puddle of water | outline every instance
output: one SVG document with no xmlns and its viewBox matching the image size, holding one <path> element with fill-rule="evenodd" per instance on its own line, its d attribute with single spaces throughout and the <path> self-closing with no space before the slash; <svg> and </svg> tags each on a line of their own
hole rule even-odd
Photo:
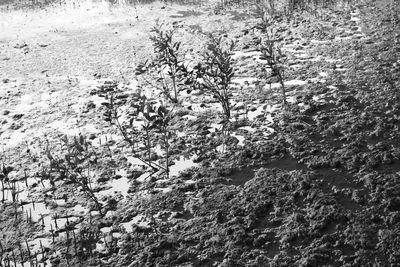
<svg viewBox="0 0 400 267">
<path fill-rule="evenodd" d="M 297 103 L 297 96 L 287 96 L 286 99 L 287 102 L 292 104 Z"/>
<path fill-rule="evenodd" d="M 78 76 L 76 77 L 79 81 L 79 85 L 83 87 L 88 87 L 91 89 L 95 89 L 107 83 L 113 82 L 113 80 L 108 78 L 92 79 L 88 79 L 82 76 Z"/>
<path fill-rule="evenodd" d="M 298 80 L 294 79 L 296 80 L 292 80 L 286 81 L 284 83 L 285 87 L 300 86 L 302 86 L 308 83 L 308 81 Z M 280 86 L 282 85 L 278 82 L 279 83 L 274 83 L 265 85 L 264 89 L 274 89 L 282 87 Z"/>
<path fill-rule="evenodd" d="M 104 234 L 106 234 L 110 232 L 112 228 L 110 227 L 104 227 L 99 230 Z"/>
<path fill-rule="evenodd" d="M 154 188 L 154 190 L 159 191 L 161 191 L 163 193 L 167 193 L 172 191 L 172 188 L 166 187 L 158 187 Z"/>
<path fill-rule="evenodd" d="M 81 215 L 87 214 L 89 211 L 89 209 L 79 204 L 73 207 L 71 211 L 72 211 L 72 214 Z"/>
<path fill-rule="evenodd" d="M 21 207 L 23 211 L 25 214 L 29 214 L 31 217 L 33 221 L 37 222 L 41 221 L 43 215 L 43 217 L 46 217 L 48 214 L 49 216 L 50 211 L 45 203 L 39 202 L 33 202 L 35 203 L 30 203 L 26 204 Z"/>
<path fill-rule="evenodd" d="M 193 162 L 193 161 L 195 158 L 195 156 L 193 156 L 189 159 L 184 157 L 185 156 L 180 156 L 178 160 L 174 160 L 175 165 L 170 166 L 169 170 L 169 174 L 172 178 L 174 176 L 178 176 L 180 172 L 190 168 L 198 166 L 198 164 Z"/>
<path fill-rule="evenodd" d="M 213 133 L 217 131 L 221 131 L 223 129 L 223 125 L 221 124 L 216 123 L 212 123 L 210 126 L 210 128 L 208 130 L 212 133 Z"/>
<path fill-rule="evenodd" d="M 157 144 L 156 146 L 152 148 L 152 152 L 156 154 L 157 156 L 161 157 L 165 157 L 165 148 L 164 150 L 160 144 Z"/>
<path fill-rule="evenodd" d="M 258 81 L 258 78 L 250 77 L 244 77 L 242 78 L 238 78 L 232 79 L 232 83 L 237 84 L 240 86 L 243 86 L 248 85 L 246 86 L 253 85 L 254 87 L 254 83 Z"/>
<path fill-rule="evenodd" d="M 118 141 L 122 139 L 122 137 L 118 135 L 114 134 L 101 134 L 93 140 L 91 142 L 94 147 L 99 147 L 105 144 L 109 141 Z"/>
<path fill-rule="evenodd" d="M 190 121 L 194 121 L 197 120 L 197 117 L 192 115 L 186 115 L 181 117 L 184 119 L 186 119 Z"/>
<path fill-rule="evenodd" d="M 264 108 L 263 106 L 259 106 L 258 108 L 257 106 L 257 109 L 253 111 L 249 111 L 247 114 L 247 119 L 251 121 L 254 121 L 257 117 L 261 116 L 264 112 Z"/>
<path fill-rule="evenodd" d="M 153 175 L 149 172 L 146 172 L 144 173 L 135 180 L 141 183 L 145 182 L 146 180 L 152 176 Z"/>
<path fill-rule="evenodd" d="M 231 180 L 226 183 L 229 185 L 234 185 L 236 186 L 243 185 L 248 181 L 254 178 L 255 175 L 254 168 L 249 167 L 251 168 L 247 168 L 234 170 L 232 174 L 227 177 L 228 178 Z"/>
<path fill-rule="evenodd" d="M 317 77 L 315 78 L 310 78 L 308 81 L 312 83 L 326 83 L 326 79 L 322 79 Z"/>
<path fill-rule="evenodd" d="M 76 113 L 81 114 L 83 110 L 87 109 L 87 107 L 86 107 L 88 103 L 92 103 L 97 107 L 101 106 L 102 103 L 106 102 L 103 98 L 96 95 L 92 95 L 90 96 L 85 96 L 84 98 L 80 98 L 77 102 L 77 103 L 71 106 L 71 109 L 75 111 Z"/>
<path fill-rule="evenodd" d="M 298 55 L 297 53 L 296 57 L 302 59 L 307 59 L 312 57 L 308 54 L 300 51 L 300 54 L 299 51 L 297 51 Z"/>
<path fill-rule="evenodd" d="M 306 166 L 297 162 L 298 161 L 292 158 L 284 158 L 280 159 L 274 160 L 264 165 L 266 166 L 263 167 L 272 168 L 276 168 L 288 171 L 299 170 L 308 170 Z"/>
<path fill-rule="evenodd" d="M 311 43 L 320 44 L 325 44 L 330 42 L 331 41 L 319 40 L 312 39 L 311 42 Z"/>
<path fill-rule="evenodd" d="M 131 232 L 132 230 L 133 225 L 137 225 L 141 227 L 149 227 L 149 226 L 151 222 L 144 216 L 140 214 L 136 216 L 132 219 L 132 220 L 128 222 L 122 223 L 121 224 L 126 230 L 127 232 Z"/>
<path fill-rule="evenodd" d="M 18 130 L 19 131 L 14 131 L 10 133 L 4 133 L 2 136 L 1 144 L 4 148 L 5 149 L 9 149 L 17 146 L 27 139 L 28 135 L 26 132 L 22 132 Z M 7 138 L 6 136 L 8 134 Z"/>
<path fill-rule="evenodd" d="M 128 194 L 128 193 L 130 186 L 129 179 L 125 177 L 124 177 L 117 179 L 113 179 L 111 182 L 107 183 L 107 186 L 111 186 L 111 188 L 106 190 L 104 190 L 98 193 L 100 195 L 104 195 L 102 196 L 108 195 L 112 195 L 116 193 L 114 192 L 120 192 L 125 198 Z"/>
<path fill-rule="evenodd" d="M 271 114 L 275 112 L 278 110 L 279 110 L 280 105 L 271 105 L 267 104 L 269 105 L 259 106 L 258 106 L 256 110 L 252 111 L 249 111 L 247 114 L 247 119 L 251 121 L 253 121 L 258 117 L 262 116 L 264 114 L 263 118 L 265 116 L 268 122 L 269 123 L 273 123 L 274 119 L 272 118 L 275 117 Z"/>
<path fill-rule="evenodd" d="M 217 103 L 213 103 L 201 104 L 195 103 L 190 105 L 192 110 L 195 112 L 204 112 L 210 110 L 217 110 L 222 112 L 222 110 L 221 106 Z"/>
<path fill-rule="evenodd" d="M 26 94 L 21 97 L 20 102 L 15 108 L 15 111 L 20 112 L 27 112 L 31 110 L 36 108 L 41 109 L 48 109 L 49 107 L 49 105 L 45 102 L 47 101 L 42 101 L 41 97 L 38 99 L 36 95 L 32 94 Z"/>
<path fill-rule="evenodd" d="M 130 156 L 127 157 L 127 162 L 133 166 L 140 165 L 145 166 L 146 164 L 142 161 L 136 157 Z"/>
<path fill-rule="evenodd" d="M 58 205 L 56 206 L 60 206 L 61 207 L 66 205 L 66 203 L 65 199 L 54 199 L 56 200 L 52 200 Z"/>
<path fill-rule="evenodd" d="M 15 201 L 25 201 L 28 197 L 29 192 L 26 190 L 26 186 L 25 182 L 20 182 L 18 181 L 14 183 L 5 183 L 4 186 L 5 187 L 4 192 L 1 187 L 0 190 L 0 201 L 2 201 L 4 196 L 4 201 L 9 202 L 13 202 L 13 195 L 14 193 Z M 12 178 L 11 175 L 10 173 L 9 177 Z M 29 187 L 29 182 L 28 185 Z"/>
<path fill-rule="evenodd" d="M 256 129 L 251 127 L 252 126 L 245 126 L 237 128 L 240 130 L 243 130 L 251 133 L 256 131 Z"/>
<path fill-rule="evenodd" d="M 224 144 L 222 144 L 216 147 L 216 151 L 219 153 L 225 153 L 226 147 L 226 145 Z"/>
<path fill-rule="evenodd" d="M 243 58 L 256 57 L 258 59 L 261 54 L 261 52 L 257 51 L 243 52 L 245 51 L 233 51 L 232 59 L 236 60 L 237 59 Z"/>
<path fill-rule="evenodd" d="M 261 126 L 260 129 L 264 131 L 262 131 L 264 137 L 268 137 L 275 132 L 275 129 L 271 128 L 273 127 L 267 126 Z"/>
<path fill-rule="evenodd" d="M 320 72 L 319 75 L 323 77 L 327 77 L 329 74 L 326 72 Z"/>
<path fill-rule="evenodd" d="M 346 72 L 347 70 L 347 68 L 338 68 L 334 71 L 342 72 Z"/>
<path fill-rule="evenodd" d="M 327 101 L 324 99 L 326 96 L 326 94 L 323 94 L 319 95 L 314 95 L 312 98 L 313 101 L 320 103 L 324 103 Z"/>
<path fill-rule="evenodd" d="M 36 252 L 40 252 L 42 251 L 41 246 L 42 244 L 43 248 L 48 247 L 46 248 L 50 247 L 52 241 L 51 238 L 37 238 L 31 241 L 28 241 L 28 242 L 31 252 L 36 253 Z"/>
<path fill-rule="evenodd" d="M 238 141 L 237 145 L 240 146 L 244 146 L 245 137 L 241 135 L 235 134 L 231 134 L 231 136 L 236 138 Z"/>
<path fill-rule="evenodd" d="M 93 133 L 97 133 L 100 131 L 98 130 L 97 130 L 96 126 L 92 124 L 88 124 L 82 127 L 78 127 L 77 125 L 78 123 L 78 119 L 71 118 L 66 121 L 58 120 L 60 121 L 55 121 L 49 124 L 49 128 L 50 127 L 64 134 L 71 136 L 77 136 L 82 133 L 85 132 Z"/>
</svg>

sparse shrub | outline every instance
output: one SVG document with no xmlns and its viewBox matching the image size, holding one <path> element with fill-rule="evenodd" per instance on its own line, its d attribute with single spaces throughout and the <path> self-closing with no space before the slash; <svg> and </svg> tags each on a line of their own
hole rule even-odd
<svg viewBox="0 0 400 267">
<path fill-rule="evenodd" d="M 260 60 L 266 60 L 268 65 L 271 70 L 271 73 L 269 77 L 264 77 L 267 78 L 276 77 L 281 85 L 283 102 L 284 106 L 287 103 L 286 98 L 286 93 L 284 81 L 286 67 L 285 65 L 288 59 L 287 55 L 282 52 L 281 47 L 277 41 L 273 36 L 274 31 L 272 30 L 271 32 L 266 34 L 266 38 L 264 39 L 260 37 L 258 41 L 259 49 L 261 53 Z"/>
<path fill-rule="evenodd" d="M 121 95 L 116 91 L 109 90 L 107 94 L 107 102 L 102 103 L 106 108 L 104 115 L 105 120 L 115 126 L 119 131 L 125 140 L 130 146 L 135 157 L 151 168 L 155 172 L 161 169 L 165 171 L 168 176 L 169 154 L 169 144 L 168 140 L 171 134 L 169 130 L 170 112 L 168 108 L 158 101 L 148 98 L 139 91 L 128 96 L 124 94 L 123 102 Z M 159 140 L 166 153 L 166 165 L 164 166 L 156 163 L 152 158 L 152 150 L 154 146 Z M 126 112 L 125 120 L 121 121 L 121 108 L 128 109 Z M 143 149 L 146 155 L 143 158 Z"/>
<path fill-rule="evenodd" d="M 159 140 L 166 154 L 165 158 L 166 162 L 164 169 L 168 177 L 169 169 L 169 140 L 171 133 L 169 130 L 170 116 L 170 112 L 167 107 L 162 104 L 154 102 L 149 100 L 144 96 L 137 95 L 142 101 L 133 101 L 131 106 L 136 110 L 136 114 L 141 114 L 144 119 L 143 130 L 144 128 L 146 133 L 145 142 L 147 143 L 148 153 L 150 156 L 150 150 L 153 145 L 151 141 L 150 135 L 155 134 L 157 139 Z M 149 163 L 151 162 L 151 158 L 149 158 Z"/>
<path fill-rule="evenodd" d="M 352 0 L 255 0 L 256 16 L 260 18 L 261 22 L 259 26 L 266 27 L 275 17 L 280 16 L 284 16 L 290 20 L 295 12 L 299 12 L 306 11 L 315 14 L 318 9 L 336 6 L 340 3 L 344 3 L 349 4 Z"/>
<path fill-rule="evenodd" d="M 192 77 L 193 71 L 189 71 L 181 54 L 181 42 L 174 41 L 174 29 L 167 29 L 165 25 L 157 23 L 151 30 L 153 34 L 150 38 L 153 44 L 154 52 L 156 56 L 153 61 L 147 61 L 144 63 L 139 65 L 136 70 L 136 74 L 139 75 L 146 72 L 156 77 L 156 83 L 148 81 L 150 85 L 160 89 L 165 96 L 174 103 L 179 103 L 179 93 L 186 89 L 190 89 L 194 81 Z"/>
<path fill-rule="evenodd" d="M 57 157 L 51 153 L 48 147 L 46 153 L 50 161 L 52 168 L 60 174 L 65 179 L 79 188 L 94 202 L 97 209 L 100 214 L 103 215 L 102 206 L 94 192 L 92 185 L 92 172 L 98 162 L 97 154 L 95 150 L 83 135 L 76 136 L 71 139 L 69 139 L 66 135 L 61 138 L 62 148 L 65 153 L 61 157 Z"/>
<path fill-rule="evenodd" d="M 210 93 L 221 104 L 226 120 L 229 120 L 231 116 L 230 96 L 231 92 L 231 81 L 234 76 L 232 57 L 232 52 L 235 45 L 234 41 L 227 42 L 221 37 L 216 38 L 215 36 L 209 34 L 209 41 L 207 45 L 207 48 L 203 55 L 203 62 L 195 67 L 197 75 L 200 79 L 200 84 L 199 88 L 207 93 Z"/>
</svg>

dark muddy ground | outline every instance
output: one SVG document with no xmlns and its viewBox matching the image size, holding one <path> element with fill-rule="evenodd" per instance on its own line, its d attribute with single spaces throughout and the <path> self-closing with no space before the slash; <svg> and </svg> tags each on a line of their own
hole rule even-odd
<svg viewBox="0 0 400 267">
<path fill-rule="evenodd" d="M 131 6 L 111 6 L 104 2 L 84 2 L 79 7 L 67 4 L 31 9 L 2 6 L 0 36 L 0 116 L 1 172 L 0 237 L 1 263 L 6 266 L 167 266 L 400 266 L 400 49 L 399 6 L 388 1 L 367 1 L 319 9 L 317 13 L 294 13 L 292 18 L 276 17 L 274 22 L 284 52 L 290 55 L 285 79 L 288 105 L 284 108 L 278 81 L 266 82 L 261 74 L 265 66 L 253 38 L 261 34 L 255 27 L 261 22 L 246 5 L 219 5 L 217 1 L 199 5 L 183 5 L 159 3 Z M 159 101 L 159 95 L 135 70 L 139 63 L 154 55 L 149 32 L 156 18 L 173 25 L 188 63 L 197 62 L 207 39 L 203 33 L 217 32 L 237 42 L 232 56 L 235 72 L 231 90 L 232 118 L 227 125 L 222 122 L 221 108 L 212 97 L 196 93 L 182 94 L 180 104 L 166 103 L 172 107 L 169 143 L 171 166 L 169 176 L 160 170 L 155 172 L 140 160 L 115 127 L 104 121 L 105 106 L 104 92 L 115 91 L 118 98 L 127 101 L 140 89 Z M 165 150 L 154 134 L 151 138 L 151 164 L 165 164 Z M 130 110 L 121 104 L 121 119 L 131 118 Z M 133 124 L 143 131 L 142 121 L 134 119 Z M 77 177 L 86 177 L 87 183 L 79 184 Z"/>
</svg>

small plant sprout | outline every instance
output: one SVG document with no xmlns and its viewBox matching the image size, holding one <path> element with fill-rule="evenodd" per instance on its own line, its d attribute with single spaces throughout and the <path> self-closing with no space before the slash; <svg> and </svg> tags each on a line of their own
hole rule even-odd
<svg viewBox="0 0 400 267">
<path fill-rule="evenodd" d="M 200 84 L 199 88 L 207 93 L 211 94 L 221 104 L 226 121 L 230 121 L 231 113 L 230 97 L 231 93 L 231 82 L 234 75 L 232 54 L 235 44 L 233 41 L 228 42 L 224 41 L 222 37 L 217 38 L 212 35 L 209 35 L 209 39 L 206 50 L 203 55 L 203 64 L 199 64 L 195 67 L 198 77 L 200 77 Z"/>
<path fill-rule="evenodd" d="M 286 65 L 285 65 L 288 59 L 287 55 L 282 52 L 281 47 L 277 41 L 270 36 L 273 34 L 267 33 L 266 36 L 266 40 L 260 37 L 258 41 L 259 46 L 259 50 L 261 53 L 260 60 L 266 60 L 268 66 L 271 70 L 271 74 L 267 77 L 264 78 L 268 79 L 274 77 L 276 77 L 281 86 L 283 102 L 284 106 L 287 104 L 286 97 L 286 93 L 284 81 L 285 76 Z M 270 32 L 273 33 L 273 31 Z"/>
</svg>

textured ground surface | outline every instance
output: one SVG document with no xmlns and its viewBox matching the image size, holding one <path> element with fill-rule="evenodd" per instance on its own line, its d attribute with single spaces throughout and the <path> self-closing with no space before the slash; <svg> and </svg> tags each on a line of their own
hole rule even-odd
<svg viewBox="0 0 400 267">
<path fill-rule="evenodd" d="M 303 13 L 295 16 L 290 23 L 277 19 L 276 23 L 284 50 L 290 57 L 286 79 L 289 106 L 283 111 L 278 83 L 266 84 L 260 76 L 265 63 L 260 58 L 252 39 L 259 32 L 250 30 L 258 21 L 246 7 L 219 8 L 214 4 L 202 6 L 165 5 L 158 3 L 143 6 L 117 8 L 106 5 L 61 6 L 26 11 L 2 9 L 0 21 L 0 140 L 3 186 L 0 222 L 3 261 L 46 261 L 55 266 L 91 265 L 96 266 L 397 266 L 400 261 L 400 183 L 400 93 L 400 38 L 398 13 L 390 11 L 385 0 L 373 3 L 322 10 L 318 16 Z M 196 94 L 183 96 L 183 103 L 176 108 L 172 121 L 175 135 L 171 140 L 174 175 L 167 179 L 161 175 L 148 177 L 146 167 L 138 163 L 114 128 L 103 122 L 102 99 L 95 94 L 103 86 L 118 86 L 125 95 L 135 91 L 142 81 L 135 73 L 136 64 L 153 56 L 149 33 L 157 18 L 174 26 L 188 58 L 198 58 L 198 52 L 205 46 L 203 32 L 215 31 L 237 41 L 234 55 L 235 75 L 232 93 L 233 117 L 227 131 L 222 130 L 220 108 L 212 98 Z M 60 145 L 67 136 L 70 141 L 80 133 L 89 138 L 97 161 L 91 172 L 95 194 L 104 205 L 105 216 L 99 216 L 92 201 L 72 184 L 50 169 L 49 158 L 64 158 Z M 164 156 L 160 149 L 154 148 L 155 158 Z"/>
</svg>

